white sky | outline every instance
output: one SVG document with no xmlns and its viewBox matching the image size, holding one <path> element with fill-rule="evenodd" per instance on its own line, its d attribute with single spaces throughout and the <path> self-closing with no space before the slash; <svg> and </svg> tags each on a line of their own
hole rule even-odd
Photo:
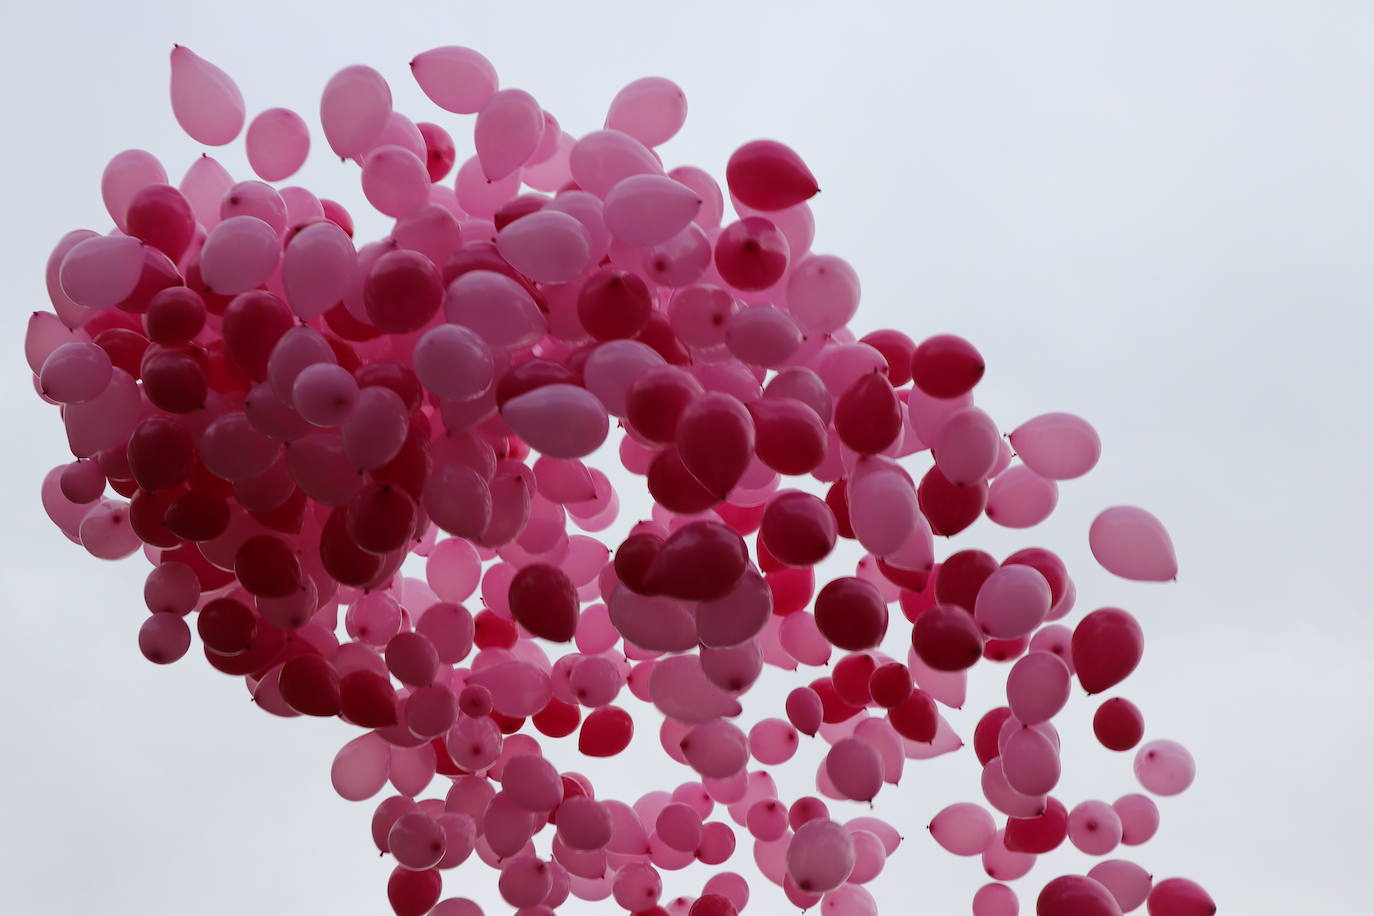
<svg viewBox="0 0 1374 916">
<path fill-rule="evenodd" d="M 973 339 L 990 363 L 978 400 L 1006 429 L 1039 412 L 1070 409 L 1094 421 L 1105 441 L 1102 463 L 1088 478 L 1063 486 L 1055 519 L 1030 533 L 1004 532 L 984 521 L 958 540 L 1002 554 L 1036 543 L 1061 551 L 1078 583 L 1080 612 L 1111 604 L 1133 611 L 1147 629 L 1146 661 L 1118 692 L 1143 707 L 1149 736 L 1178 738 L 1195 752 L 1200 776 L 1184 797 L 1161 800 L 1164 824 L 1155 842 L 1123 852 L 1160 877 L 1184 874 L 1205 884 L 1228 914 L 1368 914 L 1370 712 L 1364 660 L 1374 642 L 1368 595 L 1370 409 L 1374 214 L 1374 8 L 1361 2 L 937 3 L 581 4 L 353 3 L 8 3 L 0 14 L 0 79 L 5 123 L 0 204 L 9 370 L 0 377 L 7 418 L 0 577 L 8 618 L 0 645 L 8 740 L 1 760 L 0 911 L 9 914 L 384 914 L 387 866 L 370 844 L 370 805 L 342 802 L 328 785 L 329 760 L 351 731 L 336 722 L 273 719 L 252 707 L 242 684 L 209 670 L 195 649 L 180 665 L 156 669 L 136 652 L 144 561 L 102 564 L 66 541 L 41 512 L 38 481 L 67 451 L 56 411 L 36 400 L 20 350 L 27 314 L 47 306 L 41 272 L 50 247 L 70 228 L 108 229 L 98 190 L 104 161 L 128 146 L 153 150 L 177 179 L 200 149 L 177 130 L 167 99 L 167 51 L 182 42 L 233 74 L 253 111 L 284 104 L 317 126 L 318 93 L 332 71 L 367 62 L 390 78 L 399 111 L 446 125 L 469 151 L 471 121 L 433 108 L 408 76 L 408 59 L 435 44 L 466 43 L 490 57 L 506 84 L 529 89 L 575 134 L 597 128 L 615 90 L 638 75 L 667 75 L 686 89 L 692 113 L 664 159 L 721 172 L 730 150 L 755 136 L 779 137 L 806 156 L 821 182 L 816 249 L 849 258 L 865 283 L 857 331 L 895 325 L 917 337 L 948 330 Z M 943 854 L 923 826 L 946 802 L 977 799 L 977 769 L 970 750 L 929 763 L 910 762 L 902 786 L 879 795 L 879 813 L 904 826 L 907 840 L 872 888 L 886 913 L 961 914 L 984 877 L 977 862 Z M 1124 501 L 1149 507 L 1171 529 L 1182 567 L 1177 585 L 1126 584 L 1096 570 L 1086 548 L 1087 524 L 1098 509 Z M 1089 703 L 1076 698 L 1057 723 L 1064 737 L 1066 802 L 1133 792 L 1129 758 L 1092 746 Z M 635 738 L 641 764 L 576 767 L 637 794 L 650 788 L 643 761 L 681 781 L 647 730 Z M 332 162 L 316 129 L 316 152 L 297 182 L 362 207 L 354 168 Z M 1058 851 L 1016 885 L 1026 913 L 1046 879 L 1091 866 L 1079 853 Z M 1000 679 L 980 666 L 968 710 L 951 718 L 968 742 L 976 716 L 999 699 Z M 495 901 L 489 871 L 476 864 L 447 877 L 447 891 Z M 790 912 L 779 890 L 759 882 L 750 914 Z M 705 868 L 667 875 L 665 896 L 699 891 Z M 213 154 L 248 179 L 241 143 Z M 813 746 L 788 785 L 799 791 L 820 755 Z M 743 828 L 734 868 L 751 869 Z M 567 912 L 616 913 L 611 901 Z"/>
</svg>

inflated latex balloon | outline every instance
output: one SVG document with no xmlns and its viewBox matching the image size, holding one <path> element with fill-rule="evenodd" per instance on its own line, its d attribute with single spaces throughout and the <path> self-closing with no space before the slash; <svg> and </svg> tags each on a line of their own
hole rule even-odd
<svg viewBox="0 0 1374 916">
<path fill-rule="evenodd" d="M 62 534 L 96 559 L 148 558 L 143 619 L 129 624 L 129 642 L 154 665 L 196 658 L 243 681 L 255 706 L 274 717 L 338 719 L 331 784 L 344 800 L 377 799 L 369 833 L 391 872 L 384 893 L 397 916 L 482 916 L 477 903 L 444 893 L 444 871 L 492 869 L 501 899 L 524 916 L 553 916 L 571 896 L 656 916 L 732 916 L 794 904 L 832 916 L 871 916 L 916 905 L 869 892 L 910 829 L 903 811 L 928 820 L 933 843 L 980 863 L 993 882 L 1015 881 L 1065 842 L 1094 857 L 1153 838 L 1160 811 L 1145 793 L 1064 805 L 1082 744 L 1069 739 L 1072 678 L 1093 695 L 1117 686 L 1142 661 L 1143 631 L 1135 617 L 1109 606 L 1070 620 L 1079 590 L 1059 552 L 1030 545 L 999 559 L 968 542 L 984 531 L 1039 526 L 1102 454 L 1097 432 L 1073 414 L 1042 413 L 1005 436 L 973 395 L 987 371 L 983 355 L 963 337 L 887 327 L 858 337 L 861 280 L 849 260 L 815 252 L 817 179 L 797 152 L 777 140 L 751 140 L 729 155 L 723 177 L 689 164 L 666 169 L 656 149 L 685 125 L 686 93 L 663 76 L 632 80 L 608 104 L 604 125 L 564 125 L 527 90 L 501 86 L 494 65 L 472 48 L 445 44 L 409 61 L 422 95 L 445 112 L 468 115 L 474 154 L 458 163 L 455 125 L 402 112 L 378 69 L 349 65 L 324 83 L 318 105 L 324 141 L 359 187 L 343 204 L 304 187 L 274 187 L 302 169 L 313 145 L 308 120 L 285 108 L 260 109 L 249 124 L 242 95 L 224 71 L 177 45 L 171 55 L 171 103 L 177 122 L 200 145 L 242 142 L 255 181 L 202 154 L 174 186 L 155 154 L 129 148 L 104 165 L 99 193 L 116 230 L 66 232 L 41 266 L 52 309 L 31 315 L 22 346 L 37 395 L 58 409 L 69 453 L 39 483 L 40 504 Z M 1113 859 L 1048 883 L 1035 903 L 1039 916 L 1109 916 L 1145 905 L 1153 915 L 1215 912 L 1201 887 Z M 1090 727 L 1104 749 L 1131 753 L 1144 792 L 1174 796 L 1191 786 L 1196 764 L 1181 744 L 1145 739 L 1144 716 L 1128 699 L 1097 703 Z M 1153 515 L 1118 505 L 1088 527 L 1090 551 L 1107 571 L 1134 581 L 1175 578 L 1173 545 Z M 906 767 L 940 755 L 978 777 L 985 804 L 907 794 Z M 617 758 L 649 781 L 637 801 L 577 771 L 576 758 Z M 972 754 L 944 710 L 964 708 L 985 674 L 1008 705 L 973 712 Z M 1016 916 L 1017 894 L 996 882 L 973 895 L 974 916 Z M 676 873 L 694 862 L 717 868 L 755 863 L 755 877 L 719 870 L 683 884 Z M 814 793 L 795 797 L 787 773 L 814 780 Z M 840 823 L 839 809 L 857 801 L 873 813 Z"/>
</svg>

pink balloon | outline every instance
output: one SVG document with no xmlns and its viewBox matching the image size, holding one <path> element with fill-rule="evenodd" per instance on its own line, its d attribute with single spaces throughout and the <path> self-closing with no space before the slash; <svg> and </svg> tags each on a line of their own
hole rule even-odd
<svg viewBox="0 0 1374 916">
<path fill-rule="evenodd" d="M 350 274 L 354 271 L 357 257 L 350 238 L 336 223 L 321 220 L 306 227 L 292 237 L 286 246 L 282 261 L 282 278 L 287 302 L 298 317 L 308 321 L 334 307 L 345 294 Z"/>
<path fill-rule="evenodd" d="M 848 499 L 850 511 L 850 521 L 855 536 L 865 548 L 876 556 L 886 556 L 896 552 L 911 539 L 917 528 L 920 512 L 915 490 L 910 481 L 901 470 L 878 467 L 869 471 L 858 472 L 850 481 Z"/>
<path fill-rule="evenodd" d="M 310 145 L 309 130 L 304 120 L 294 111 L 284 108 L 272 108 L 259 113 L 249 125 L 246 137 L 246 144 L 249 163 L 255 173 L 265 181 L 281 181 L 296 173 L 306 160 Z"/>
<path fill-rule="evenodd" d="M 217 224 L 210 232 L 201 251 L 201 273 L 204 281 L 211 290 L 222 295 L 234 295 L 254 288 L 266 281 L 276 268 L 282 254 L 277 232 L 265 222 L 253 216 L 241 215 L 229 218 Z"/>
<path fill-rule="evenodd" d="M 1099 863 L 1089 870 L 1087 876 L 1101 884 L 1111 893 L 1124 913 L 1133 911 L 1146 902 L 1152 886 L 1152 877 L 1145 869 L 1134 863 L 1126 860 L 1108 860 Z"/>
<path fill-rule="evenodd" d="M 857 801 L 870 801 L 877 795 L 883 783 L 883 766 L 881 757 L 871 744 L 857 737 L 850 737 L 837 741 L 825 758 L 825 771 L 842 797 Z"/>
<path fill-rule="evenodd" d="M 389 775 L 391 754 L 389 746 L 375 733 L 368 733 L 345 744 L 335 757 L 331 771 L 331 779 L 336 792 L 345 799 L 351 801 L 360 801 L 373 796 L 385 785 Z"/>
<path fill-rule="evenodd" d="M 461 46 L 441 46 L 422 53 L 413 58 L 410 64 L 413 75 L 423 91 L 435 104 L 447 111 L 462 114 L 474 114 L 482 110 L 498 89 L 498 76 L 492 64 L 477 51 Z"/>
<path fill-rule="evenodd" d="M 89 458 L 102 451 L 122 445 L 128 438 L 138 421 L 142 404 L 139 386 L 123 369 L 113 368 L 109 383 L 95 398 L 79 403 L 67 405 L 63 418 L 71 451 L 77 458 Z"/>
<path fill-rule="evenodd" d="M 321 98 L 320 117 L 326 139 L 334 153 L 342 158 L 351 158 L 367 151 L 386 127 L 392 110 L 392 95 L 386 80 L 374 69 L 359 64 L 344 68 L 332 76 L 326 85 Z"/>
<path fill-rule="evenodd" d="M 1024 465 L 1043 477 L 1053 480 L 1071 479 L 1084 475 L 1096 465 L 1101 453 L 1100 439 L 1092 426 L 1076 415 L 1064 413 L 1049 413 L 1034 418 L 1018 426 L 1010 435 L 1011 445 Z"/>
<path fill-rule="evenodd" d="M 1216 904 L 1205 890 L 1194 882 L 1183 878 L 1169 878 L 1160 882 L 1152 888 L 1149 894 L 1147 904 L 1151 916 L 1211 916 L 1217 912 Z"/>
<path fill-rule="evenodd" d="M 79 242 L 68 251 L 61 264 L 60 279 L 62 290 L 76 304 L 84 308 L 97 310 L 107 308 L 123 301 L 133 293 L 141 276 L 145 259 L 144 247 L 138 239 L 122 236 L 98 236 Z"/>
<path fill-rule="evenodd" d="M 1073 845 L 1083 852 L 1095 856 L 1105 855 L 1117 847 L 1123 835 L 1123 828 L 1119 817 L 1112 806 L 1103 801 L 1084 801 L 1069 811 L 1068 836 Z"/>
<path fill-rule="evenodd" d="M 580 188 L 604 200 L 615 185 L 631 175 L 661 174 L 663 169 L 656 157 L 641 143 L 629 135 L 616 130 L 602 130 L 589 133 L 573 144 L 569 159 L 572 178 Z"/>
<path fill-rule="evenodd" d="M 1097 882 L 1089 878 L 1075 875 L 1057 877 L 1044 886 L 1037 900 L 1036 908 L 1037 916 L 1121 916 L 1122 911 L 1108 890 Z"/>
<path fill-rule="evenodd" d="M 1112 804 L 1122 822 L 1123 830 L 1122 844 L 1133 846 L 1141 845 L 1151 839 L 1157 831 L 1160 819 L 1158 808 L 1148 796 L 1137 794 L 1129 794 L 1118 799 Z"/>
<path fill-rule="evenodd" d="M 518 89 L 506 89 L 495 92 L 486 102 L 477 117 L 474 134 L 476 153 L 487 181 L 499 181 L 509 176 L 531 159 L 538 147 L 544 125 L 543 112 L 538 103 L 529 93 Z"/>
<path fill-rule="evenodd" d="M 617 240 L 636 246 L 652 245 L 668 240 L 689 225 L 702 205 L 702 200 L 691 188 L 661 174 L 636 174 L 625 178 L 615 184 L 605 195 L 604 219 L 606 227 Z"/>
<path fill-rule="evenodd" d="M 684 93 L 674 82 L 661 77 L 646 77 L 632 81 L 620 90 L 612 100 L 604 127 L 630 135 L 647 147 L 656 146 L 670 139 L 678 132 L 685 121 L 687 110 L 687 101 Z"/>
<path fill-rule="evenodd" d="M 1059 488 L 1053 480 L 1043 477 L 1023 465 L 1015 465 L 997 475 L 992 481 L 989 487 L 986 513 L 989 519 L 1002 526 L 1012 528 L 1030 528 L 1047 519 L 1057 504 Z"/>
<path fill-rule="evenodd" d="M 1029 797 L 1041 796 L 1051 791 L 1059 781 L 1061 769 L 1058 746 L 1040 731 L 1028 726 L 1018 725 L 1007 739 L 1002 749 L 1001 759 L 1002 767 L 1008 786 L 1015 791 Z"/>
<path fill-rule="evenodd" d="M 1117 506 L 1102 511 L 1094 520 L 1089 530 L 1089 543 L 1094 557 L 1107 571 L 1124 578 L 1139 581 L 1167 581 L 1177 578 L 1177 564 L 1172 543 L 1167 532 L 1157 518 L 1139 507 Z"/>
<path fill-rule="evenodd" d="M 808 255 L 792 268 L 787 284 L 787 302 L 789 311 L 793 318 L 804 331 L 819 334 L 831 333 L 846 325 L 857 311 L 860 299 L 860 282 L 857 274 L 847 262 L 833 255 Z"/>
<path fill-rule="evenodd" d="M 847 879 L 854 866 L 854 847 L 852 837 L 843 827 L 833 821 L 823 818 L 817 818 L 802 825 L 791 838 L 786 850 L 786 875 L 797 887 L 808 894 L 823 894 L 836 889 Z"/>
<path fill-rule="evenodd" d="M 999 639 L 1016 639 L 1030 634 L 1047 617 L 1051 604 L 1051 590 L 1044 576 L 1034 568 L 1020 563 L 998 568 L 986 579 L 977 593 L 974 611 L 976 620 L 986 635 Z"/>
<path fill-rule="evenodd" d="M 239 88 L 225 72 L 181 45 L 174 45 L 171 55 L 171 98 L 174 115 L 184 131 L 199 143 L 211 146 L 225 145 L 235 139 L 243 127 L 245 119 L 245 103 Z"/>
<path fill-rule="evenodd" d="M 1024 724 L 1033 725 L 1047 721 L 1059 712 L 1067 702 L 1071 689 L 1071 676 L 1066 665 L 1053 652 L 1030 652 L 1014 664 L 1008 676 L 1007 695 L 1012 714 Z"/>
<path fill-rule="evenodd" d="M 383 214 L 394 217 L 403 217 L 428 203 L 430 182 L 425 163 L 412 152 L 397 145 L 382 145 L 370 150 L 363 161 L 362 186 L 366 199 Z"/>
<path fill-rule="evenodd" d="M 73 341 L 59 346 L 44 360 L 39 375 L 39 383 L 44 395 L 59 403 L 69 404 L 85 402 L 97 397 L 108 387 L 113 376 L 113 365 L 107 352 L 96 344 Z"/>
<path fill-rule="evenodd" d="M 1000 435 L 995 423 L 987 414 L 975 407 L 967 407 L 949 416 L 940 426 L 934 441 L 935 464 L 949 481 L 959 486 L 972 486 L 987 478 L 997 461 L 1000 451 Z"/>
<path fill-rule="evenodd" d="M 463 274 L 448 285 L 443 304 L 443 312 L 447 321 L 467 327 L 478 333 L 494 351 L 530 345 L 542 335 L 545 329 L 545 320 L 528 292 L 516 281 L 505 275 L 485 270 L 475 270 Z"/>
<path fill-rule="evenodd" d="M 981 855 L 995 835 L 997 829 L 991 814 L 981 806 L 969 803 L 957 803 L 944 808 L 932 819 L 929 828 L 933 838 L 947 851 L 959 856 L 970 856 Z"/>
<path fill-rule="evenodd" d="M 582 222 L 567 213 L 545 209 L 514 221 L 501 230 L 496 239 L 497 249 L 508 262 L 527 277 L 542 283 L 565 283 L 577 277 L 588 265 L 591 253 L 591 237 Z"/>
<path fill-rule="evenodd" d="M 1143 787 L 1154 794 L 1168 796 L 1180 794 L 1192 784 L 1196 774 L 1196 766 L 1192 755 L 1180 744 L 1171 740 L 1159 739 L 1144 744 L 1136 754 L 1134 765 L 1135 775 Z"/>
<path fill-rule="evenodd" d="M 131 203 L 140 190 L 150 185 L 165 185 L 169 178 L 160 161 L 150 153 L 139 149 L 129 149 L 116 154 L 105 167 L 101 181 L 101 193 L 106 209 L 116 226 L 122 231 L 127 230 L 126 216 Z"/>
<path fill-rule="evenodd" d="M 1004 884 L 992 883 L 980 888 L 973 898 L 973 916 L 1019 916 L 1019 903 L 1015 893 L 1011 888 Z"/>
<path fill-rule="evenodd" d="M 426 331 L 415 344 L 412 363 L 417 378 L 426 389 L 439 398 L 462 401 L 477 397 L 490 387 L 494 379 L 494 362 L 491 350 L 484 339 L 476 332 L 460 325 L 443 324 Z"/>
</svg>

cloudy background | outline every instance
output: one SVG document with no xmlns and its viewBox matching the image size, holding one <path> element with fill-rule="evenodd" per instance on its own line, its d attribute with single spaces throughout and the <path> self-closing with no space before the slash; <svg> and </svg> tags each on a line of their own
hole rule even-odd
<svg viewBox="0 0 1374 916">
<path fill-rule="evenodd" d="M 367 62 L 391 80 L 398 111 L 446 125 L 469 151 L 471 121 L 433 108 L 408 76 L 408 59 L 435 44 L 468 44 L 489 56 L 507 85 L 529 89 L 574 134 L 599 127 L 608 101 L 629 79 L 657 73 L 680 83 L 692 107 L 684 132 L 661 149 L 668 164 L 696 163 L 719 175 L 732 148 L 760 135 L 790 142 L 820 176 L 815 249 L 849 258 L 865 283 L 858 332 L 884 326 L 969 336 L 990 362 L 978 400 L 1006 429 L 1049 409 L 1081 413 L 1102 432 L 1104 457 L 1090 477 L 1064 485 L 1055 519 L 1027 533 L 980 523 L 958 540 L 1002 554 L 1036 543 L 1062 551 L 1079 586 L 1079 613 L 1105 604 L 1129 608 L 1147 628 L 1146 661 L 1119 691 L 1143 707 L 1150 737 L 1174 737 L 1194 750 L 1200 776 L 1185 796 L 1161 800 L 1164 824 L 1155 842 L 1122 852 L 1158 876 L 1187 875 L 1206 885 L 1227 914 L 1368 914 L 1369 726 L 1371 455 L 1374 162 L 1374 9 L 1364 2 L 724 3 L 161 3 L 8 4 L 0 21 L 2 275 L 8 371 L 0 373 L 4 411 L 0 656 L 5 734 L 0 766 L 0 912 L 28 914 L 384 914 L 386 866 L 369 841 L 370 805 L 342 802 L 328 785 L 329 760 L 350 732 L 333 721 L 277 720 L 253 708 L 241 683 L 212 672 L 198 654 L 164 670 L 138 656 L 143 559 L 104 565 L 67 542 L 41 512 L 38 483 L 66 452 L 57 412 L 37 401 L 20 350 L 28 313 L 47 307 L 41 269 L 52 244 L 69 228 L 109 229 L 98 189 L 104 161 L 128 146 L 153 150 L 176 179 L 202 150 L 178 131 L 167 102 L 167 51 L 182 42 L 235 76 L 251 109 L 291 106 L 316 125 L 319 89 L 339 66 Z M 948 857 L 923 829 L 944 803 L 978 798 L 977 771 L 970 749 L 909 768 L 901 787 L 881 793 L 878 806 L 908 837 L 872 888 L 886 913 L 961 914 L 984 877 L 977 861 Z M 1100 508 L 1122 502 L 1147 506 L 1172 530 L 1182 569 L 1176 585 L 1137 585 L 1101 574 L 1086 551 L 1087 524 Z M 1091 703 L 1076 698 L 1062 718 L 1068 803 L 1133 791 L 1129 758 L 1093 746 Z M 648 726 L 631 749 L 654 766 L 576 765 L 630 798 L 689 771 L 666 763 Z M 316 153 L 295 181 L 361 208 L 354 167 L 333 162 L 316 130 Z M 1016 884 L 1026 913 L 1043 881 L 1092 863 L 1061 849 Z M 979 713 L 999 701 L 997 673 L 979 668 L 966 710 L 951 717 L 967 741 Z M 487 869 L 474 865 L 448 877 L 446 894 L 468 894 L 503 914 Z M 667 874 L 664 897 L 698 892 L 707 870 Z M 809 746 L 782 787 L 798 795 L 821 753 Z M 751 914 L 791 911 L 775 887 L 758 885 Z M 250 178 L 240 144 L 213 153 L 239 177 Z M 755 719 L 782 688 L 774 678 L 746 710 Z M 567 905 L 570 913 L 616 913 L 610 902 Z M 731 868 L 752 870 L 745 832 Z"/>
</svg>

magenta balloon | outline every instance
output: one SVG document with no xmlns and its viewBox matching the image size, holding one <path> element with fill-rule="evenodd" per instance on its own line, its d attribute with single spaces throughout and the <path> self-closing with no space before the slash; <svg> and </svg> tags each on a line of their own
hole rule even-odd
<svg viewBox="0 0 1374 916">
<path fill-rule="evenodd" d="M 1014 891 L 1005 884 L 993 883 L 982 886 L 974 895 L 972 906 L 973 916 L 1019 916 L 1019 902 Z"/>
<path fill-rule="evenodd" d="M 174 114 L 181 128 L 196 142 L 211 146 L 225 145 L 237 137 L 245 122 L 245 106 L 241 91 L 225 72 L 181 45 L 174 45 L 171 55 L 171 100 Z"/>
<path fill-rule="evenodd" d="M 637 246 L 653 245 L 668 240 L 690 224 L 702 205 L 702 200 L 691 188 L 661 174 L 636 174 L 623 179 L 610 188 L 605 197 L 604 212 L 605 225 L 612 235 L 621 242 Z"/>
<path fill-rule="evenodd" d="M 857 737 L 848 737 L 835 743 L 825 758 L 825 770 L 834 786 L 845 799 L 868 802 L 875 798 L 882 786 L 884 774 L 882 759 L 871 744 Z"/>
<path fill-rule="evenodd" d="M 764 765 L 775 766 L 785 762 L 795 755 L 799 742 L 797 731 L 791 724 L 784 720 L 775 718 L 766 718 L 755 724 L 749 731 L 749 747 L 754 758 Z"/>
<path fill-rule="evenodd" d="M 443 304 L 443 312 L 447 321 L 467 327 L 478 333 L 494 351 L 526 346 L 538 340 L 545 332 L 545 320 L 531 296 L 518 282 L 503 274 L 485 270 L 474 270 L 463 274 L 448 285 Z"/>
<path fill-rule="evenodd" d="M 611 102 L 605 123 L 606 128 L 622 132 L 631 136 L 647 147 L 656 146 L 672 138 L 680 129 L 685 121 L 687 112 L 687 99 L 681 88 L 671 81 L 661 77 L 645 77 L 630 82 L 618 92 Z"/>
<path fill-rule="evenodd" d="M 1118 846 L 1123 836 L 1123 825 L 1114 808 L 1106 802 L 1093 800 L 1080 803 L 1069 812 L 1068 835 L 1073 845 L 1086 854 L 1098 856 L 1107 854 Z"/>
<path fill-rule="evenodd" d="M 809 894 L 823 894 L 841 887 L 854 868 L 854 844 L 851 836 L 841 825 L 824 818 L 817 818 L 802 825 L 791 838 L 786 850 L 786 874 L 799 889 Z"/>
<path fill-rule="evenodd" d="M 761 645 L 754 639 L 736 646 L 725 648 L 703 647 L 700 654 L 703 670 L 709 681 L 729 693 L 739 695 L 750 689 L 760 676 L 764 662 Z"/>
<path fill-rule="evenodd" d="M 431 328 L 420 337 L 413 352 L 412 366 L 421 384 L 437 397 L 449 400 L 467 400 L 477 397 L 490 387 L 494 379 L 494 363 L 491 351 L 485 340 L 474 331 L 461 325 L 445 324 Z"/>
<path fill-rule="evenodd" d="M 1008 703 L 1014 716 L 1027 726 L 1047 721 L 1059 712 L 1067 702 L 1071 691 L 1072 677 L 1066 665 L 1053 653 L 1036 651 L 1028 654 L 1015 663 L 1008 675 L 1007 684 Z"/>
<path fill-rule="evenodd" d="M 421 53 L 410 61 L 411 72 L 424 93 L 437 105 L 447 111 L 462 114 L 474 114 L 481 111 L 497 90 L 499 84 L 496 70 L 485 56 L 472 49 L 460 46 L 442 46 Z"/>
<path fill-rule="evenodd" d="M 1152 886 L 1152 877 L 1143 867 L 1126 860 L 1109 860 L 1097 863 L 1086 875 L 1101 884 L 1111 893 L 1124 913 L 1133 911 L 1146 902 Z"/>
<path fill-rule="evenodd" d="M 200 268 L 203 280 L 212 291 L 224 295 L 234 295 L 254 288 L 266 281 L 276 268 L 281 257 L 280 243 L 277 232 L 267 223 L 253 216 L 241 215 L 224 220 L 211 229 L 201 252 Z"/>
<path fill-rule="evenodd" d="M 1094 520 L 1089 530 L 1089 543 L 1094 557 L 1107 571 L 1123 578 L 1139 581 L 1168 581 L 1177 578 L 1177 563 L 1172 542 L 1166 530 L 1156 517 L 1139 507 L 1117 506 L 1102 511 Z"/>
<path fill-rule="evenodd" d="M 629 135 L 616 130 L 602 130 L 586 134 L 573 145 L 569 159 L 572 178 L 580 188 L 604 200 L 615 185 L 631 175 L 650 174 L 661 174 L 663 169 L 656 157 L 641 143 Z"/>
<path fill-rule="evenodd" d="M 974 608 L 975 618 L 987 636 L 999 639 L 1016 639 L 1029 635 L 1044 621 L 1051 607 L 1051 590 L 1044 576 L 1030 565 L 1012 564 L 995 569 L 978 590 Z"/>
<path fill-rule="evenodd" d="M 509 224 L 498 233 L 496 240 L 497 249 L 506 260 L 524 275 L 540 283 L 559 284 L 573 280 L 588 266 L 592 251 L 592 239 L 584 224 L 575 217 L 561 211 L 545 209 L 525 216 Z"/>
<path fill-rule="evenodd" d="M 1057 877 L 1045 885 L 1037 899 L 1035 916 L 1121 916 L 1122 912 L 1109 890 L 1090 878 L 1074 875 Z"/>
<path fill-rule="evenodd" d="M 348 279 L 355 269 L 357 257 L 350 238 L 336 223 L 321 221 L 307 226 L 292 236 L 285 249 L 282 261 L 282 282 L 288 304 L 298 317 L 307 320 L 317 317 L 335 306 L 343 296 L 348 286 Z"/>
<path fill-rule="evenodd" d="M 168 175 L 159 160 L 149 152 L 138 149 L 129 149 L 116 154 L 105 167 L 101 181 L 101 193 L 106 209 L 115 225 L 122 231 L 127 231 L 128 226 L 126 218 L 130 204 L 138 193 L 147 186 L 168 184 Z"/>
<path fill-rule="evenodd" d="M 1091 694 L 1100 693 L 1121 682 L 1135 670 L 1143 654 L 1144 640 L 1142 628 L 1132 615 L 1117 608 L 1104 608 L 1092 612 L 1083 618 L 1074 629 L 1070 645 L 1074 671 L 1083 687 Z"/>
<path fill-rule="evenodd" d="M 1069 413 L 1049 413 L 1034 418 L 1018 426 L 1009 436 L 1011 445 L 1024 465 L 1041 476 L 1053 480 L 1071 479 L 1084 475 L 1096 465 L 1101 453 L 1101 444 L 1096 431 L 1083 419 Z"/>
<path fill-rule="evenodd" d="M 537 148 L 544 129 L 543 109 L 529 93 L 518 89 L 506 89 L 495 92 L 481 109 L 476 120 L 474 135 L 476 152 L 487 181 L 500 181 L 513 173 L 531 159 Z"/>
<path fill-rule="evenodd" d="M 62 261 L 59 274 L 62 290 L 74 303 L 85 308 L 98 310 L 113 306 L 129 297 L 134 291 L 142 274 L 145 258 L 144 245 L 137 239 L 124 236 L 98 236 L 80 241 L 69 250 Z"/>
<path fill-rule="evenodd" d="M 949 481 L 959 486 L 972 486 L 985 479 L 991 472 L 997 461 L 1000 451 L 1000 436 L 996 424 L 986 413 L 975 407 L 967 407 L 949 416 L 940 427 L 934 441 L 935 464 Z"/>
<path fill-rule="evenodd" d="M 1147 906 L 1150 916 L 1211 916 L 1217 912 L 1216 905 L 1208 893 L 1196 883 L 1184 878 L 1169 878 L 1158 883 L 1150 890 L 1147 901 Z"/>
<path fill-rule="evenodd" d="M 726 322 L 739 306 L 734 297 L 727 291 L 719 287 L 707 285 L 686 286 L 672 296 L 669 308 L 669 321 L 681 343 L 690 348 L 698 350 L 707 350 L 725 345 Z"/>
<path fill-rule="evenodd" d="M 1122 822 L 1123 830 L 1122 843 L 1131 846 L 1141 845 L 1153 837 L 1157 831 L 1160 819 L 1159 811 L 1154 801 L 1147 796 L 1136 794 L 1129 794 L 1118 799 L 1112 804 Z"/>
<path fill-rule="evenodd" d="M 1058 487 L 1055 481 L 1041 476 L 1023 465 L 1015 465 L 996 475 L 989 486 L 986 513 L 989 519 L 1002 526 L 1016 529 L 1033 527 L 1048 518 L 1058 503 Z"/>
<path fill-rule="evenodd" d="M 326 139 L 334 153 L 342 158 L 350 158 L 363 154 L 370 148 L 387 125 L 392 111 L 392 95 L 386 80 L 374 69 L 360 65 L 345 67 L 333 75 L 324 88 L 321 100 L 320 117 Z"/>
<path fill-rule="evenodd" d="M 1190 752 L 1179 743 L 1164 739 L 1158 739 L 1143 745 L 1137 753 L 1134 762 L 1134 772 L 1141 785 L 1154 794 L 1168 796 L 1180 794 L 1192 784 L 1196 774 L 1196 765 Z"/>
<path fill-rule="evenodd" d="M 1051 791 L 1058 783 L 1061 771 L 1058 746 L 1038 730 L 1025 726 L 1016 726 L 1006 741 L 1001 754 L 1002 767 L 1007 783 L 1014 791 L 1030 797 L 1043 795 Z"/>
</svg>

